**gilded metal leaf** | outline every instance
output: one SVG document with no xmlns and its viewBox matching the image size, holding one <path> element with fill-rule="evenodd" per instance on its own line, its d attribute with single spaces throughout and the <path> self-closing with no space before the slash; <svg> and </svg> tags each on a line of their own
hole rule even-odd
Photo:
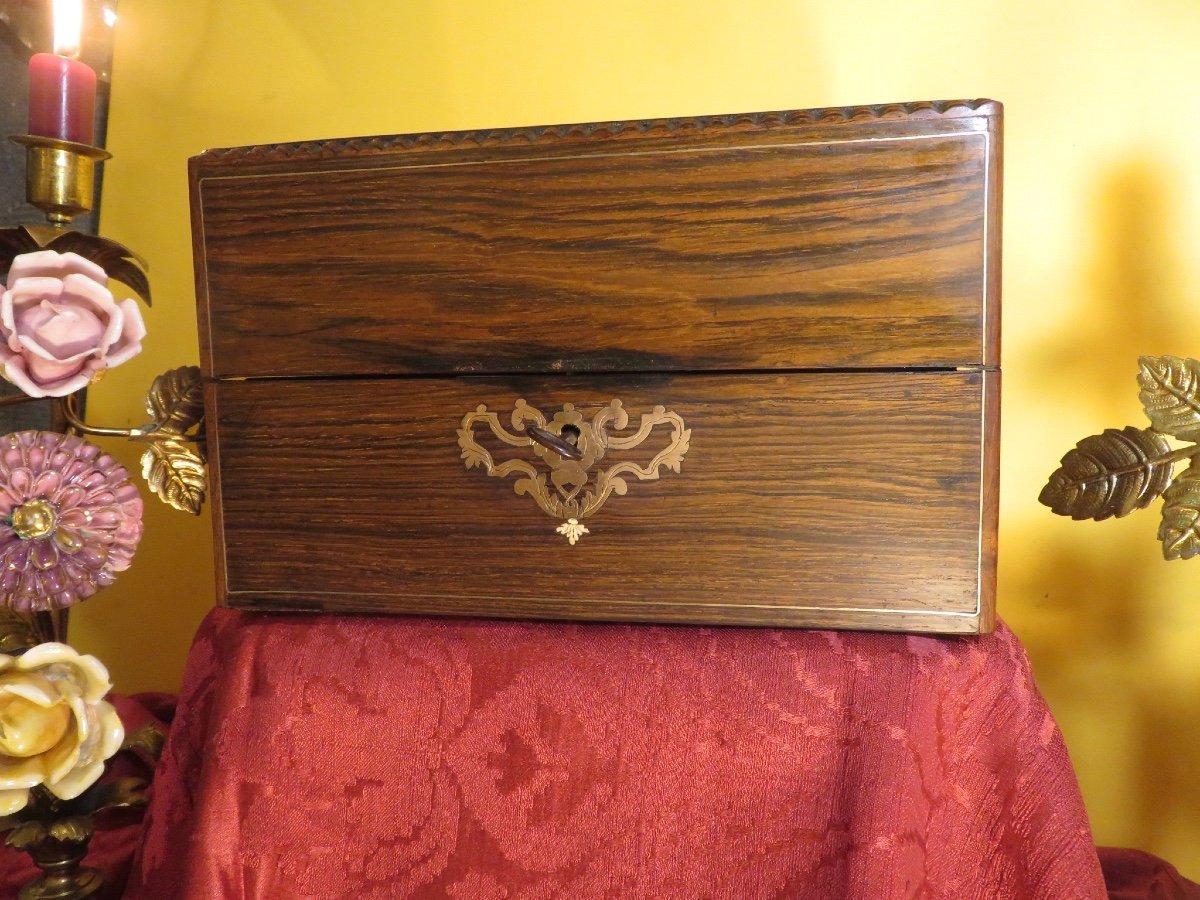
<svg viewBox="0 0 1200 900">
<path fill-rule="evenodd" d="M 1170 446 L 1164 437 L 1151 429 L 1142 430 L 1129 426 L 1122 430 L 1110 429 L 1082 440 L 1062 458 L 1060 468 L 1053 473 L 1039 496 L 1039 501 L 1057 513 L 1077 520 L 1088 519 L 1102 520 L 1112 516 L 1120 517 L 1147 505 L 1164 491 L 1171 482 L 1173 463 Z"/>
<path fill-rule="evenodd" d="M 197 515 L 201 512 L 207 487 L 207 472 L 203 461 L 195 450 L 176 440 L 165 440 L 152 443 L 141 457 L 142 473 L 151 491 L 171 507 Z"/>
<path fill-rule="evenodd" d="M 151 303 L 150 285 L 147 274 L 148 263 L 135 252 L 110 239 L 56 226 L 34 226 L 0 229 L 0 272 L 7 271 L 16 255 L 41 249 L 50 249 L 62 253 L 73 252 L 90 260 L 105 269 L 108 276 L 128 286 L 150 307 Z"/>
<path fill-rule="evenodd" d="M 152 724 L 148 723 L 127 735 L 121 745 L 121 750 L 140 750 L 148 754 L 152 759 L 156 760 L 160 758 L 165 742 L 165 735 Z"/>
<path fill-rule="evenodd" d="M 96 811 L 109 809 L 146 806 L 149 800 L 145 793 L 148 782 L 140 778 L 128 777 L 101 784 L 95 798 L 94 807 Z"/>
<path fill-rule="evenodd" d="M 1158 536 L 1163 545 L 1164 558 L 1168 560 L 1179 559 L 1189 559 L 1200 553 L 1200 466 L 1195 461 L 1178 476 L 1164 494 L 1164 506 Z"/>
<path fill-rule="evenodd" d="M 1155 430 L 1188 441 L 1200 441 L 1200 364 L 1197 360 L 1166 356 L 1154 357 L 1144 356 L 1139 358 L 1139 398 Z"/>
<path fill-rule="evenodd" d="M 46 240 L 36 231 L 32 231 L 43 247 L 62 253 L 73 252 L 90 260 L 105 269 L 108 276 L 128 286 L 150 307 L 151 303 L 150 285 L 147 274 L 148 264 L 138 254 L 111 239 L 72 230 L 64 230 Z"/>
<path fill-rule="evenodd" d="M 81 816 L 73 816 L 52 823 L 49 827 L 48 832 L 51 837 L 63 843 L 83 843 L 90 839 L 94 831 L 92 823 L 88 818 Z"/>
<path fill-rule="evenodd" d="M 26 850 L 40 843 L 47 835 L 46 827 L 38 821 L 30 821 L 19 825 L 10 832 L 5 842 L 7 846 L 20 850 Z"/>
<path fill-rule="evenodd" d="M 203 385 L 198 366 L 184 366 L 169 371 L 158 376 L 154 381 L 147 395 L 146 408 L 160 431 L 183 435 L 203 421 L 204 413 Z"/>
<path fill-rule="evenodd" d="M 39 249 L 39 243 L 26 227 L 0 229 L 0 274 L 7 272 L 14 258 L 18 255 Z"/>
</svg>

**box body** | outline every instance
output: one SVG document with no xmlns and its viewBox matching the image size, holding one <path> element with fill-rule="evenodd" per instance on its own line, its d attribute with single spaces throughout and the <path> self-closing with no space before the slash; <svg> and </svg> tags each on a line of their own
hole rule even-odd
<svg viewBox="0 0 1200 900">
<path fill-rule="evenodd" d="M 998 397 L 1000 109 L 988 100 L 393 137 L 211 151 L 191 161 L 195 246 L 222 602 L 239 607 L 871 628 L 963 633 L 990 629 L 993 619 Z"/>
</svg>

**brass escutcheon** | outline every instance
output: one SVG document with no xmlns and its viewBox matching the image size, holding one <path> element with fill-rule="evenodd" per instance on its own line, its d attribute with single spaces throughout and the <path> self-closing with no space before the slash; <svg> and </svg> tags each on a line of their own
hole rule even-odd
<svg viewBox="0 0 1200 900">
<path fill-rule="evenodd" d="M 626 429 L 630 419 L 620 400 L 614 399 L 589 419 L 568 402 L 550 420 L 540 411 L 519 398 L 510 416 L 511 432 L 501 423 L 498 415 L 482 404 L 463 418 L 458 434 L 458 443 L 466 468 L 483 467 L 489 476 L 503 478 L 516 473 L 515 494 L 531 496 L 544 512 L 564 522 L 555 529 L 573 545 L 590 531 L 581 521 L 597 512 L 613 494 L 624 495 L 629 490 L 625 476 L 635 476 L 638 481 L 657 480 L 663 467 L 678 473 L 690 443 L 691 432 L 678 414 L 657 405 L 650 414 L 643 414 L 637 432 L 625 436 L 609 433 Z M 593 468 L 611 452 L 631 451 L 641 446 L 659 424 L 671 427 L 670 442 L 644 466 L 626 460 L 604 468 Z M 529 448 L 535 460 L 516 458 L 497 464 L 491 453 L 476 441 L 476 426 L 484 424 L 493 436 L 505 445 Z"/>
</svg>

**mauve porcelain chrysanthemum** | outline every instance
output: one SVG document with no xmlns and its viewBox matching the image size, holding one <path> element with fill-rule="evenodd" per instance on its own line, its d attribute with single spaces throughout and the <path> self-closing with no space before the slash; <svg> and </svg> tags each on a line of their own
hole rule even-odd
<svg viewBox="0 0 1200 900">
<path fill-rule="evenodd" d="M 115 581 L 115 574 L 128 568 L 142 534 L 142 501 L 126 470 L 114 458 L 77 436 L 38 431 L 23 431 L 0 437 L 0 604 L 22 611 L 39 611 L 69 607 Z"/>
<path fill-rule="evenodd" d="M 43 250 L 16 256 L 8 272 L 6 286 L 0 297 L 0 363 L 4 376 L 31 397 L 64 396 L 85 387 L 103 370 L 113 367 L 139 353 L 146 330 L 137 303 L 131 298 L 117 304 L 107 286 L 109 277 L 103 268 L 77 254 Z"/>
</svg>

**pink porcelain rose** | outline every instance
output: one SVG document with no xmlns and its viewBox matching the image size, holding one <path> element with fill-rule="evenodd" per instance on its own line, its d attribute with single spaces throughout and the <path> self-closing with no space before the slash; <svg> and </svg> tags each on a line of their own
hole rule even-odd
<svg viewBox="0 0 1200 900">
<path fill-rule="evenodd" d="M 5 377 L 31 397 L 64 396 L 88 385 L 103 370 L 121 364 L 138 353 L 146 331 L 137 302 L 129 298 L 117 304 L 107 287 L 108 277 L 103 268 L 76 254 L 45 250 L 18 255 L 13 261 L 0 303 L 0 363 Z"/>
</svg>

